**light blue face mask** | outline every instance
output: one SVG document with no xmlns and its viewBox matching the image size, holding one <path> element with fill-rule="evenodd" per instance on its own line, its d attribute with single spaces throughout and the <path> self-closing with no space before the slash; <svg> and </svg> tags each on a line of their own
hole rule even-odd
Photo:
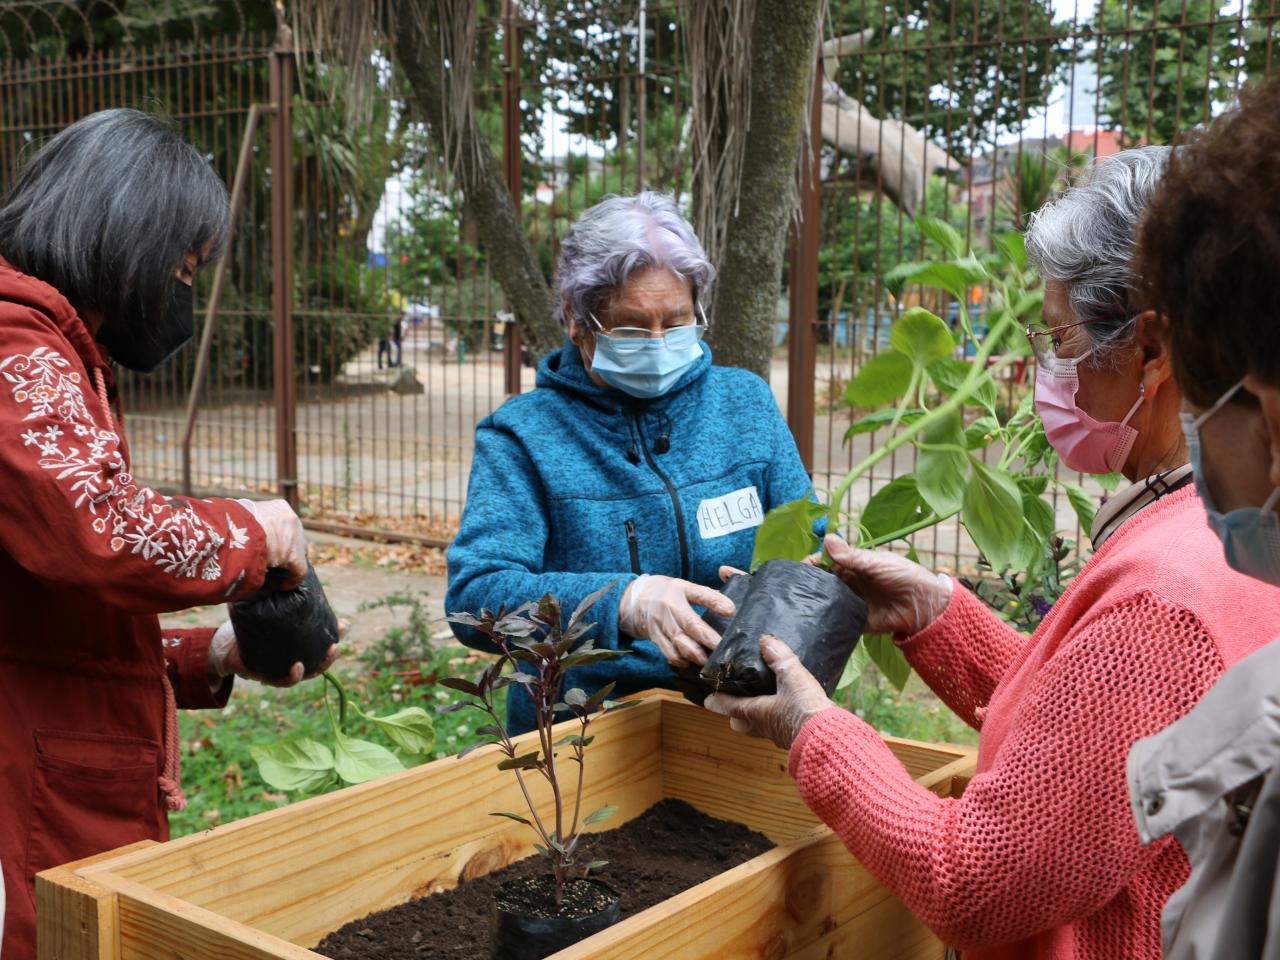
<svg viewBox="0 0 1280 960">
<path fill-rule="evenodd" d="M 1243 381 L 1234 386 L 1211 407 L 1197 418 L 1188 413 L 1180 413 L 1180 419 L 1186 440 L 1196 488 L 1205 506 L 1210 527 L 1222 542 L 1227 563 L 1233 569 L 1249 577 L 1280 586 L 1280 518 L 1276 511 L 1280 498 L 1280 487 L 1274 490 L 1262 507 L 1241 508 L 1222 514 L 1214 505 L 1201 466 L 1199 431 L 1202 425 L 1225 405 L 1243 386 Z"/>
<path fill-rule="evenodd" d="M 661 396 L 671 389 L 702 355 L 700 341 L 706 328 L 705 323 L 696 323 L 674 328 L 661 337 L 653 337 L 645 328 L 619 328 L 606 332 L 594 315 L 589 315 L 596 327 L 594 357 L 590 366 L 607 384 L 636 398 L 649 399 Z"/>
</svg>

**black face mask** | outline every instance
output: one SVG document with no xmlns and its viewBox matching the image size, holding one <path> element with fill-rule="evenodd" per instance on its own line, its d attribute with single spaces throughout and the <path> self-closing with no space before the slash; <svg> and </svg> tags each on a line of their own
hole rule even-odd
<svg viewBox="0 0 1280 960">
<path fill-rule="evenodd" d="M 108 350 L 113 360 L 127 369 L 144 374 L 152 373 L 187 345 L 194 336 L 194 314 L 192 288 L 189 284 L 177 280 L 173 286 L 169 302 L 159 324 L 145 326 L 138 322 L 112 322 L 113 318 L 108 318 L 99 333 L 98 338 Z"/>
</svg>

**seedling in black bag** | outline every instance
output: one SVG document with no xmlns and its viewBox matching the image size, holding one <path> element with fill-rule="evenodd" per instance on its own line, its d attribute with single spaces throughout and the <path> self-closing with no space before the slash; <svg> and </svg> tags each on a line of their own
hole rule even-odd
<svg viewBox="0 0 1280 960">
<path fill-rule="evenodd" d="M 441 683 L 471 698 L 439 708 L 446 713 L 472 706 L 489 715 L 493 722 L 476 729 L 485 739 L 462 752 L 462 756 L 479 746 L 497 744 L 503 757 L 496 766 L 513 772 L 526 802 L 527 814 L 503 811 L 490 814 L 523 823 L 536 834 L 535 848 L 551 865 L 550 902 L 541 906 L 525 881 L 512 881 L 495 895 L 493 927 L 495 957 L 542 957 L 616 922 L 620 914 L 616 894 L 602 884 L 585 878 L 606 863 L 587 857 L 584 827 L 606 820 L 617 808 L 607 805 L 583 816 L 581 811 L 589 724 L 605 712 L 632 705 L 633 701 L 614 703 L 607 699 L 615 686 L 611 682 L 590 696 L 576 687 L 561 694 L 567 670 L 624 655 L 625 651 L 597 648 L 588 635 L 594 626 L 582 618 L 615 584 L 611 583 L 583 600 L 562 630 L 560 604 L 550 594 L 511 612 L 451 613 L 449 620 L 478 630 L 494 643 L 500 655 L 474 682 L 464 678 L 444 678 Z M 503 726 L 495 705 L 500 692 L 513 684 L 522 684 L 533 701 L 537 738 L 536 749 L 522 751 Z M 550 787 L 554 800 L 553 816 L 540 816 L 525 776 L 541 776 Z M 552 728 L 559 714 L 577 719 L 578 731 L 555 742 Z M 565 762 L 577 764 L 576 784 L 563 774 Z M 591 889 L 574 885 L 590 882 Z"/>
</svg>

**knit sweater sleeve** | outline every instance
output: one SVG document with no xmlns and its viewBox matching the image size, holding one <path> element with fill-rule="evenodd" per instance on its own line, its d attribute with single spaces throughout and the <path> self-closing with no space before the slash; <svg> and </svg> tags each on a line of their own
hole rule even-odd
<svg viewBox="0 0 1280 960">
<path fill-rule="evenodd" d="M 1143 847 L 1133 823 L 1126 793 L 1125 759 L 1131 744 L 1185 714 L 1223 671 L 1222 656 L 1200 621 L 1188 611 L 1147 593 L 1109 607 L 1072 632 L 1038 671 L 989 767 L 973 779 L 960 799 L 940 798 L 914 782 L 871 727 L 835 707 L 808 721 L 791 750 L 791 770 L 807 803 L 841 838 L 853 854 L 946 942 L 965 950 L 1021 940 L 1086 917 L 1110 901 L 1164 846 Z"/>
<path fill-rule="evenodd" d="M 1031 640 L 1002 620 L 968 590 L 956 583 L 949 603 L 943 614 L 923 631 L 898 642 L 911 665 L 936 694 L 963 720 L 978 729 L 982 724 L 975 711 L 987 705 L 999 682 Z"/>
</svg>

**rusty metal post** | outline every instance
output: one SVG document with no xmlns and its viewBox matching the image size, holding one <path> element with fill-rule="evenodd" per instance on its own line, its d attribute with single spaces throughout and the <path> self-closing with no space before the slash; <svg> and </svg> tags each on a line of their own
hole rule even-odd
<svg viewBox="0 0 1280 960">
<path fill-rule="evenodd" d="M 505 0 L 503 11 L 503 90 L 502 106 L 503 126 L 503 163 L 505 180 L 518 215 L 522 210 L 522 163 L 521 140 L 519 16 L 517 0 Z M 507 395 L 520 394 L 521 388 L 522 346 L 518 320 L 509 304 L 507 310 L 511 318 L 505 324 L 503 340 L 504 350 L 504 390 Z"/>
<path fill-rule="evenodd" d="M 822 61 L 820 54 L 815 70 L 810 126 L 810 148 L 798 172 L 800 183 L 800 214 L 798 222 L 793 222 L 790 249 L 790 275 L 787 418 L 805 468 L 812 474 L 814 467 L 816 344 L 818 316 L 818 280 L 821 204 L 821 111 L 823 87 Z"/>
<path fill-rule="evenodd" d="M 293 302 L 293 138 L 291 104 L 293 81 L 294 55 L 291 32 L 287 26 L 280 25 L 270 63 L 270 96 L 276 108 L 271 125 L 271 246 L 272 268 L 273 386 L 275 412 L 277 485 L 280 495 L 296 509 L 298 505 L 296 410 L 297 399 Z"/>
<path fill-rule="evenodd" d="M 636 193 L 641 192 L 646 186 L 646 156 L 647 94 L 646 67 L 647 41 L 647 19 L 646 0 L 640 0 L 638 14 L 638 39 L 639 43 L 638 60 L 637 95 L 636 181 Z"/>
</svg>

